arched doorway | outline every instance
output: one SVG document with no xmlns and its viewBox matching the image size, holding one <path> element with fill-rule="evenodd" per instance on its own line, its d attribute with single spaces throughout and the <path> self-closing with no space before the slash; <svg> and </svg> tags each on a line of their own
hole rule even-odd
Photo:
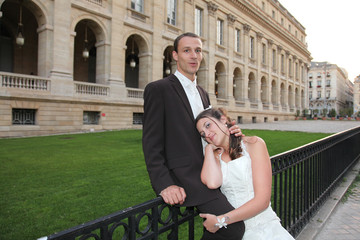
<svg viewBox="0 0 360 240">
<path fill-rule="evenodd" d="M 164 55 L 163 66 L 163 77 L 169 76 L 171 73 L 175 73 L 172 71 L 174 71 L 172 67 L 173 63 L 172 55 L 173 47 L 174 46 L 169 46 L 164 50 L 163 57 Z"/>
<path fill-rule="evenodd" d="M 138 88 L 143 89 L 149 81 L 150 78 L 149 73 L 150 60 L 151 56 L 148 51 L 148 46 L 146 42 L 143 37 L 137 34 L 133 34 L 128 37 L 126 41 L 125 62 L 125 83 L 126 87 L 133 88 Z"/>
<path fill-rule="evenodd" d="M 240 68 L 236 67 L 234 71 L 233 86 L 233 95 L 236 101 L 237 100 L 242 100 L 244 99 L 243 92 L 243 81 L 242 74 Z"/>
<path fill-rule="evenodd" d="M 284 83 L 281 83 L 280 90 L 280 102 L 282 107 L 285 107 L 286 106 L 285 97 L 286 92 Z"/>
<path fill-rule="evenodd" d="M 126 87 L 134 88 L 138 88 L 139 86 L 139 56 L 138 58 L 139 53 L 139 49 L 137 44 L 135 40 L 135 35 L 131 35 L 128 39 L 126 43 L 127 49 L 126 48 L 125 75 L 125 81 Z"/>
<path fill-rule="evenodd" d="M 207 72 L 206 63 L 204 59 L 203 59 L 200 65 L 200 67 L 197 73 L 197 84 L 203 88 L 208 91 L 208 90 L 207 86 L 208 87 L 206 83 L 207 83 L 206 79 L 208 78 L 206 76 Z"/>
<path fill-rule="evenodd" d="M 76 35 L 74 43 L 74 74 L 73 78 L 77 81 L 86 82 L 96 83 L 96 68 L 97 68 L 96 64 L 97 50 L 95 46 L 96 42 L 96 37 L 92 28 L 94 24 L 91 20 L 86 19 L 81 21 L 76 25 L 75 29 Z"/>
<path fill-rule="evenodd" d="M 261 89 L 260 91 L 261 101 L 264 105 L 264 103 L 268 103 L 268 87 L 266 78 L 263 76 L 261 79 Z"/>
<path fill-rule="evenodd" d="M 277 98 L 278 96 L 277 91 L 278 93 L 277 89 L 276 82 L 277 81 L 273 80 L 271 86 L 271 103 L 276 106 L 277 104 L 278 106 Z"/>
<path fill-rule="evenodd" d="M 289 85 L 288 90 L 288 106 L 291 108 L 295 107 L 294 106 L 294 93 L 291 85 L 290 87 Z"/>
<path fill-rule="evenodd" d="M 222 62 L 218 62 L 215 67 L 215 94 L 217 98 L 225 99 L 226 97 L 226 72 L 224 64 Z"/>
<path fill-rule="evenodd" d="M 6 0 L 1 6 L 2 17 L 0 19 L 0 48 L 1 52 L 0 57 L 0 71 L 3 71 L 16 73 L 33 75 L 37 75 L 38 71 L 38 35 L 37 30 L 39 25 L 33 13 L 30 9 L 35 9 L 34 3 L 30 1 L 26 1 L 22 3 L 19 1 L 12 1 Z"/>
<path fill-rule="evenodd" d="M 255 76 L 253 72 L 250 72 L 248 79 L 248 98 L 250 101 L 251 102 L 256 102 L 256 85 Z"/>
</svg>

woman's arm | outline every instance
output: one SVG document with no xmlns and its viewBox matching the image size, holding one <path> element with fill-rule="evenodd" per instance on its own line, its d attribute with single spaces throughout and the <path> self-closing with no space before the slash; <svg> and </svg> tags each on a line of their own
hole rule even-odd
<svg viewBox="0 0 360 240">
<path fill-rule="evenodd" d="M 207 214 L 201 216 L 208 219 L 204 222 L 204 226 L 211 232 L 216 232 L 219 228 L 214 226 L 218 222 L 217 218 L 221 219 L 226 216 L 226 223 L 229 224 L 243 220 L 245 220 L 257 215 L 268 207 L 270 202 L 271 194 L 272 174 L 270 158 L 267 150 L 265 142 L 260 138 L 256 137 L 256 143 L 245 143 L 248 151 L 250 155 L 252 162 L 252 172 L 254 191 L 254 198 L 250 200 L 240 207 L 225 214 L 220 216 L 209 215 Z"/>
<path fill-rule="evenodd" d="M 205 154 L 204 161 L 201 173 L 201 180 L 208 188 L 212 189 L 216 189 L 220 187 L 222 183 L 222 174 L 221 170 L 220 161 L 215 156 L 216 153 L 217 155 L 217 148 L 212 144 L 208 144 L 205 148 Z"/>
</svg>

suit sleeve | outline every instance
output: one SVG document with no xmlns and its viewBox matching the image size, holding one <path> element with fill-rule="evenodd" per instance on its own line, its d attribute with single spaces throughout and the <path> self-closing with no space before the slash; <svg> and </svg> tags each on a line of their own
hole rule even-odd
<svg viewBox="0 0 360 240">
<path fill-rule="evenodd" d="M 142 141 L 145 160 L 151 183 L 156 194 L 158 194 L 167 187 L 175 184 L 171 176 L 166 163 L 165 150 L 165 122 L 164 124 L 165 116 L 165 109 L 163 96 L 158 86 L 153 83 L 149 83 L 144 90 L 144 107 L 143 130 L 143 137 Z"/>
</svg>

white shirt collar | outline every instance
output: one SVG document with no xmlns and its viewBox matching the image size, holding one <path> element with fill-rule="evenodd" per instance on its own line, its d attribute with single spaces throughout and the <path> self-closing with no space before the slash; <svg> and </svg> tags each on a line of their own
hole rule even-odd
<svg viewBox="0 0 360 240">
<path fill-rule="evenodd" d="M 195 77 L 194 81 L 192 81 L 185 76 L 177 70 L 176 71 L 174 74 L 179 80 L 183 87 L 187 89 L 192 90 L 196 89 L 197 83 L 197 78 Z"/>
</svg>

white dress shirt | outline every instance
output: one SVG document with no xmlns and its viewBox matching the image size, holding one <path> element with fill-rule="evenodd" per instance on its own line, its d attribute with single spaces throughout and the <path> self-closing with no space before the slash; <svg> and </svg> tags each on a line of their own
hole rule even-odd
<svg viewBox="0 0 360 240">
<path fill-rule="evenodd" d="M 203 104 L 199 93 L 197 88 L 196 87 L 197 84 L 196 79 L 193 82 L 178 71 L 177 70 L 174 74 L 179 80 L 183 88 L 184 89 L 190 104 L 194 116 L 194 120 L 196 118 L 198 114 L 204 110 Z"/>
</svg>

